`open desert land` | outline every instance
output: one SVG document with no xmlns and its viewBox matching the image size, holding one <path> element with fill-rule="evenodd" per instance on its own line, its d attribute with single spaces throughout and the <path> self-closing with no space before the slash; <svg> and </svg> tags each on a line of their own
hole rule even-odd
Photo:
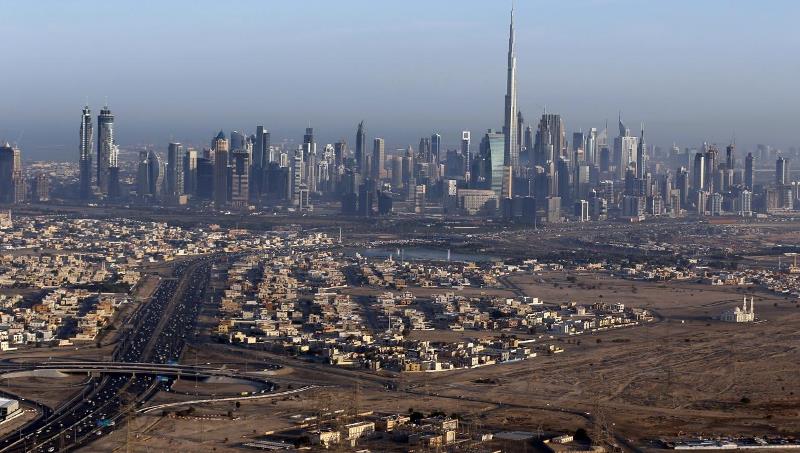
<svg viewBox="0 0 800 453">
<path fill-rule="evenodd" d="M 772 433 L 796 431 L 800 426 L 800 395 L 795 394 L 799 383 L 797 362 L 800 357 L 800 309 L 794 301 L 764 293 L 756 293 L 756 314 L 763 322 L 752 324 L 728 324 L 710 319 L 724 309 L 741 302 L 742 293 L 735 288 L 686 283 L 649 283 L 579 276 L 571 288 L 566 280 L 552 273 L 539 276 L 514 276 L 511 281 L 528 295 L 542 298 L 547 302 L 592 301 L 604 294 L 603 300 L 650 308 L 659 315 L 650 325 L 564 339 L 565 352 L 551 357 L 483 369 L 436 374 L 419 379 L 425 389 L 444 395 L 480 395 L 481 399 L 499 402 L 525 402 L 593 413 L 614 426 L 616 431 L 637 439 L 645 439 L 679 432 L 730 433 Z M 599 282 L 599 289 L 580 288 L 583 277 Z M 481 378 L 497 381 L 491 385 L 476 383 Z M 529 428 L 543 421 L 531 420 Z"/>
<path fill-rule="evenodd" d="M 328 386 L 291 396 L 273 399 L 242 401 L 238 410 L 231 402 L 195 405 L 192 416 L 169 418 L 153 413 L 137 417 L 131 426 L 138 445 L 152 449 L 173 448 L 236 451 L 244 441 L 255 439 L 266 432 L 289 427 L 288 416 L 295 413 L 314 413 L 320 406 L 406 413 L 410 409 L 460 414 L 466 424 L 490 430 L 510 429 L 559 432 L 605 425 L 615 434 L 643 447 L 657 437 L 688 433 L 723 434 L 771 434 L 796 432 L 800 427 L 800 377 L 797 366 L 800 355 L 800 309 L 794 301 L 763 292 L 685 282 L 637 282 L 588 273 L 547 272 L 510 275 L 511 290 L 542 299 L 547 303 L 604 301 L 649 308 L 657 314 L 652 324 L 554 340 L 565 352 L 514 363 L 436 373 L 396 373 L 336 368 L 235 346 L 209 343 L 185 352 L 183 363 L 205 362 L 258 372 L 279 384 L 283 390 L 309 383 Z M 161 393 L 151 404 L 195 399 L 210 394 L 222 395 L 245 390 L 234 384 L 185 382 L 177 383 L 174 394 Z M 740 303 L 744 293 L 754 294 L 759 323 L 729 324 L 711 319 L 724 309 Z M 125 444 L 126 432 L 118 432 L 87 447 L 83 451 L 110 451 Z M 268 363 L 285 365 L 281 370 L 267 370 Z M 480 332 L 458 332 L 459 339 Z M 393 383 L 398 390 L 386 390 L 386 383 Z M 413 332 L 421 336 L 443 332 Z"/>
</svg>

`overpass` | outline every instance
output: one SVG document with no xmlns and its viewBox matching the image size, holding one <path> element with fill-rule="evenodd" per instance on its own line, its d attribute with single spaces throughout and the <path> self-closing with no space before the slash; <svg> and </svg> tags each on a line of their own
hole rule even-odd
<svg viewBox="0 0 800 453">
<path fill-rule="evenodd" d="M 0 369 L 0 379 L 19 377 L 25 376 L 39 372 L 57 372 L 71 374 L 77 373 L 96 374 L 139 374 L 163 376 L 178 378 L 184 377 L 191 378 L 199 377 L 203 378 L 214 377 L 222 377 L 244 379 L 265 384 L 265 380 L 252 377 L 233 368 L 218 368 L 206 366 L 200 366 L 135 362 L 131 363 L 123 362 L 61 362 L 49 361 L 47 362 L 25 363 L 5 363 Z"/>
</svg>

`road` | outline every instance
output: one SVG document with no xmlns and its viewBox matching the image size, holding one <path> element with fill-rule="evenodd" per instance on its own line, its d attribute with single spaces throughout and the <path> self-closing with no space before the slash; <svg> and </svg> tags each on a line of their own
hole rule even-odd
<svg viewBox="0 0 800 453">
<path fill-rule="evenodd" d="M 40 416 L 29 424 L 0 440 L 0 452 L 40 452 L 71 451 L 113 430 L 117 420 L 122 420 L 126 414 L 153 396 L 158 390 L 170 387 L 170 379 L 159 379 L 151 375 L 104 375 L 59 407 L 51 411 L 40 407 Z M 119 363 L 168 363 L 177 362 L 183 350 L 186 337 L 192 332 L 208 283 L 212 258 L 202 257 L 190 262 L 178 263 L 174 269 L 174 279 L 164 279 L 149 301 L 141 306 L 129 320 L 130 330 L 114 351 L 113 361 Z"/>
</svg>

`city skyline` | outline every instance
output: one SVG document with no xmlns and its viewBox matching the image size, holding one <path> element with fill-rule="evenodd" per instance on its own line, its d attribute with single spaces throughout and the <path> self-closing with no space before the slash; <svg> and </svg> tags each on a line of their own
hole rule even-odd
<svg viewBox="0 0 800 453">
<path fill-rule="evenodd" d="M 481 131 L 502 126 L 503 106 L 497 104 L 504 57 L 503 43 L 509 6 L 468 2 L 455 9 L 442 2 L 430 6 L 430 16 L 443 18 L 438 22 L 413 17 L 418 4 L 382 7 L 354 1 L 334 9 L 321 3 L 309 3 L 307 22 L 322 27 L 301 36 L 283 33 L 286 21 L 264 28 L 264 41 L 253 36 L 251 18 L 209 3 L 194 11 L 182 10 L 180 2 L 165 6 L 147 4 L 135 12 L 123 6 L 105 6 L 94 12 L 92 1 L 69 5 L 48 4 L 52 13 L 63 12 L 66 20 L 48 25 L 62 42 L 47 41 L 48 48 L 32 37 L 30 25 L 45 8 L 16 5 L 10 9 L 11 31 L 29 45 L 12 48 L 9 58 L 15 62 L 9 82 L 16 87 L 0 108 L 0 138 L 19 144 L 29 158 L 71 160 L 76 148 L 73 110 L 87 101 L 95 112 L 107 101 L 118 120 L 116 139 L 122 147 L 144 142 L 165 148 L 167 142 L 205 143 L 210 130 L 253 129 L 257 123 L 268 126 L 276 143 L 289 138 L 298 144 L 304 126 L 310 123 L 318 132 L 320 143 L 352 138 L 352 125 L 365 118 L 372 135 L 385 138 L 388 150 L 415 144 L 418 136 L 438 132 L 447 148 L 457 148 L 461 130 Z M 795 146 L 790 125 L 798 107 L 789 83 L 798 66 L 781 55 L 798 40 L 780 25 L 790 15 L 761 10 L 744 3 L 704 2 L 704 7 L 681 2 L 678 8 L 655 5 L 631 9 L 631 1 L 580 1 L 558 7 L 537 2 L 519 2 L 516 7 L 519 110 L 532 119 L 545 109 L 562 114 L 569 132 L 601 126 L 621 109 L 627 119 L 647 122 L 650 144 L 698 147 L 705 141 L 724 145 L 735 134 L 741 149 L 764 143 L 784 148 Z M 197 31 L 176 26 L 182 32 L 168 37 L 156 28 L 153 38 L 134 33 L 132 22 L 146 14 L 156 15 L 158 24 L 180 10 L 198 27 L 217 16 L 221 30 L 242 32 L 217 41 L 195 40 Z M 100 51 L 107 59 L 74 68 L 60 49 L 88 33 L 85 26 L 98 15 L 105 17 L 95 30 L 115 29 L 116 45 L 71 49 L 79 62 Z M 283 5 L 241 3 L 258 12 L 284 19 L 301 13 Z M 344 17 L 358 9 L 368 18 L 378 13 L 401 19 L 380 33 L 373 33 L 381 18 L 366 22 Z M 601 36 L 593 36 L 611 16 L 636 34 L 636 41 L 613 27 Z M 213 77 L 206 74 L 215 51 L 230 69 Z M 774 26 L 762 34 L 748 25 L 755 16 L 771 20 Z M 299 55 L 313 63 L 305 72 L 290 65 Z M 250 57 L 264 54 L 268 63 L 256 66 Z M 578 26 L 573 34 L 556 25 L 565 22 Z M 407 34 L 392 33 L 407 18 Z M 45 63 L 36 57 L 46 51 L 54 56 Z M 671 30 L 675 32 L 658 42 L 653 36 Z M 745 67 L 738 56 L 756 59 Z M 136 58 L 128 58 L 128 47 L 138 50 Z M 61 73 L 48 65 L 64 65 Z M 725 29 L 738 31 L 726 36 Z"/>
</svg>

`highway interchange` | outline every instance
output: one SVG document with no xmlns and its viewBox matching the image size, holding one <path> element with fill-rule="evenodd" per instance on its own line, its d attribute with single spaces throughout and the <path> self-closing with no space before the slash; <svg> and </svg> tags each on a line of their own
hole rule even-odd
<svg viewBox="0 0 800 453">
<path fill-rule="evenodd" d="M 74 450 L 115 429 L 116 424 L 159 391 L 170 388 L 173 379 L 152 374 L 102 374 L 72 398 L 55 409 L 33 402 L 40 413 L 36 419 L 0 440 L 0 452 L 49 452 Z M 203 257 L 190 262 L 175 264 L 173 279 L 164 279 L 148 303 L 143 304 L 128 321 L 130 329 L 115 349 L 113 355 L 113 363 L 138 363 L 147 362 L 159 364 L 175 363 L 179 360 L 187 338 L 193 331 L 200 308 L 208 287 L 213 258 Z"/>
</svg>

